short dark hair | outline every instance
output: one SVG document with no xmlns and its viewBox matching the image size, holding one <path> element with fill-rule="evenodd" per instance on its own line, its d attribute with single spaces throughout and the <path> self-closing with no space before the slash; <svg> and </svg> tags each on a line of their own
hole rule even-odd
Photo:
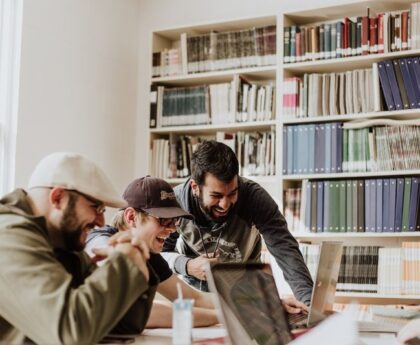
<svg viewBox="0 0 420 345">
<path fill-rule="evenodd" d="M 213 140 L 208 140 L 199 145 L 196 151 L 192 154 L 191 163 L 191 178 L 201 187 L 204 183 L 205 177 L 207 173 L 214 175 L 217 179 L 226 183 L 230 182 L 239 172 L 239 165 L 238 160 L 233 150 L 228 146 L 220 142 Z"/>
</svg>

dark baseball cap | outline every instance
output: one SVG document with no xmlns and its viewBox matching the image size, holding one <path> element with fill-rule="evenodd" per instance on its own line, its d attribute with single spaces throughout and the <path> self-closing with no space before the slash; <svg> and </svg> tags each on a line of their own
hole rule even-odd
<svg viewBox="0 0 420 345">
<path fill-rule="evenodd" d="M 128 185 L 123 194 L 123 199 L 127 201 L 129 207 L 132 207 L 137 210 L 144 211 L 156 217 L 163 218 L 185 217 L 186 218 L 193 219 L 192 215 L 181 208 L 176 199 L 173 189 L 169 183 L 162 179 L 149 176 L 145 176 L 134 180 Z"/>
</svg>

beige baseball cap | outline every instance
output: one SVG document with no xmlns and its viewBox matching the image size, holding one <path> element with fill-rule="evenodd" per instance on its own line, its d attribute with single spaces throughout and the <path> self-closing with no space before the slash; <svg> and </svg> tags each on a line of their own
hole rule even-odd
<svg viewBox="0 0 420 345">
<path fill-rule="evenodd" d="M 106 206 L 118 208 L 122 208 L 127 206 L 127 202 L 121 198 L 114 187 L 111 182 L 102 170 L 94 163 L 80 154 L 67 152 L 56 152 L 45 157 L 39 162 L 30 178 L 28 188 L 45 187 L 61 187 L 65 189 L 77 191 L 104 203 Z"/>
</svg>

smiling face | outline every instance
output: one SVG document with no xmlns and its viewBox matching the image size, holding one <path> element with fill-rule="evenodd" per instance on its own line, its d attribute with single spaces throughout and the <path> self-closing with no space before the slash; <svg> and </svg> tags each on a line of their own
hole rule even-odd
<svg viewBox="0 0 420 345">
<path fill-rule="evenodd" d="M 136 215 L 132 223 L 131 230 L 134 236 L 138 236 L 145 242 L 151 252 L 155 253 L 159 253 L 162 251 L 165 240 L 171 233 L 177 231 L 173 221 L 169 226 L 161 225 L 158 219 L 150 215 L 142 214 L 138 212 L 133 209 Z"/>
<path fill-rule="evenodd" d="M 191 181 L 191 185 L 193 192 L 198 198 L 201 209 L 214 221 L 218 223 L 224 222 L 228 217 L 233 207 L 238 199 L 238 177 L 236 176 L 228 183 L 221 181 L 211 174 L 206 174 L 204 184 L 200 187 L 196 184 L 194 180 Z"/>
<path fill-rule="evenodd" d="M 62 247 L 67 250 L 72 251 L 80 251 L 84 250 L 87 233 L 96 226 L 103 226 L 104 222 L 104 217 L 103 212 L 98 212 L 98 202 L 89 199 L 83 195 L 74 191 L 65 190 L 64 193 L 68 193 L 68 202 L 63 212 L 58 228 L 58 232 L 61 238 Z"/>
</svg>

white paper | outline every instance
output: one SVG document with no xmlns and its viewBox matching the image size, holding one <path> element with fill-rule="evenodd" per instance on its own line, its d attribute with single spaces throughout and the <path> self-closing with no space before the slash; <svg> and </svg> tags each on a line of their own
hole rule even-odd
<svg viewBox="0 0 420 345">
<path fill-rule="evenodd" d="M 337 313 L 328 318 L 317 326 L 289 344 L 298 345 L 311 345 L 315 344 L 332 345 L 353 345 L 358 344 L 358 333 L 357 324 L 349 313 Z"/>
<path fill-rule="evenodd" d="M 192 336 L 194 340 L 207 339 L 212 339 L 216 338 L 225 337 L 227 334 L 225 329 L 221 327 L 216 326 L 214 327 L 209 327 L 193 328 L 192 332 Z M 172 337 L 172 328 L 157 328 L 155 329 L 147 329 L 142 332 L 142 335 L 147 336 L 155 336 Z"/>
</svg>

